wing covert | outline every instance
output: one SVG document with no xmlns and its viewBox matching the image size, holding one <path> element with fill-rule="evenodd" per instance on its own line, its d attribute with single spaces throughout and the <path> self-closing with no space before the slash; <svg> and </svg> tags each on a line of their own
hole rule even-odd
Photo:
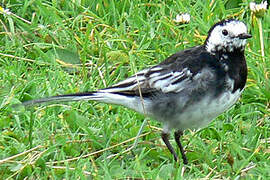
<svg viewBox="0 0 270 180">
<path fill-rule="evenodd" d="M 204 51 L 199 46 L 187 50 L 178 52 L 179 53 L 174 54 L 158 65 L 152 67 L 141 71 L 130 77 L 108 88 L 100 90 L 104 92 L 119 93 L 129 95 L 139 95 L 139 88 L 141 93 L 146 96 L 152 93 L 177 93 L 188 88 L 191 92 L 195 89 L 202 88 L 207 88 L 208 84 L 212 82 L 215 72 L 209 67 L 201 67 L 202 65 L 207 63 L 202 63 L 204 59 L 210 59 L 204 57 Z M 187 53 L 188 50 L 191 53 Z"/>
</svg>

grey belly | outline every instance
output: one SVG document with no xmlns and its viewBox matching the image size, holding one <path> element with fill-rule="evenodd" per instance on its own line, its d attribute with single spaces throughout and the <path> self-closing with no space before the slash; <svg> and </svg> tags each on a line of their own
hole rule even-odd
<svg viewBox="0 0 270 180">
<path fill-rule="evenodd" d="M 151 108 L 152 113 L 151 114 L 155 119 L 159 121 L 164 122 L 168 129 L 176 129 L 180 130 L 191 129 L 195 129 L 206 126 L 208 124 L 216 117 L 231 107 L 237 100 L 241 96 L 241 91 L 239 90 L 233 93 L 229 92 L 223 93 L 217 96 L 210 96 L 211 93 L 193 97 L 185 97 L 176 94 L 172 96 L 164 97 L 158 100 Z"/>
</svg>

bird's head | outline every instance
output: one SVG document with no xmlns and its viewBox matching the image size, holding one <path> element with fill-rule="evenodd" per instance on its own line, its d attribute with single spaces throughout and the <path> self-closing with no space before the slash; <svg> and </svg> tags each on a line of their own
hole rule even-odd
<svg viewBox="0 0 270 180">
<path fill-rule="evenodd" d="M 242 51 L 244 51 L 247 39 L 252 37 L 248 32 L 247 27 L 243 22 L 233 19 L 229 19 L 227 20 L 223 20 L 219 22 L 212 26 L 208 33 L 208 36 L 205 42 L 205 46 L 207 51 L 211 53 L 220 52 L 220 51 L 225 52 L 232 52 L 237 49 L 239 49 Z"/>
</svg>

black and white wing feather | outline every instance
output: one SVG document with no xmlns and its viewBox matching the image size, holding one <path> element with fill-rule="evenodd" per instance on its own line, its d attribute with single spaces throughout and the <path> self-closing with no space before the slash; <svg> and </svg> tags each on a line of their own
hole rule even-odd
<svg viewBox="0 0 270 180">
<path fill-rule="evenodd" d="M 158 93 L 178 93 L 187 88 L 191 91 L 195 89 L 202 88 L 207 88 L 208 84 L 216 80 L 216 75 L 222 73 L 218 64 L 213 63 L 217 61 L 207 53 L 205 53 L 201 46 L 199 46 L 183 51 L 181 51 L 173 55 L 160 64 L 151 68 L 143 70 L 132 76 L 108 88 L 100 90 L 100 92 L 117 93 L 125 95 L 129 95 L 138 96 L 140 91 L 143 97 L 151 96 L 151 94 Z M 219 71 L 217 74 L 215 71 Z"/>
<path fill-rule="evenodd" d="M 139 91 L 141 91 L 142 95 L 145 96 L 149 96 L 149 94 L 157 92 L 167 93 L 172 92 L 176 93 L 180 91 L 184 86 L 181 87 L 181 84 L 183 84 L 188 81 L 189 81 L 192 76 L 192 73 L 186 68 L 179 71 L 168 71 L 167 69 L 163 69 L 162 66 L 157 66 L 152 68 L 144 70 L 127 79 L 116 84 L 111 87 L 104 89 L 100 90 L 101 92 L 120 93 L 124 94 L 137 96 L 139 95 Z"/>
</svg>

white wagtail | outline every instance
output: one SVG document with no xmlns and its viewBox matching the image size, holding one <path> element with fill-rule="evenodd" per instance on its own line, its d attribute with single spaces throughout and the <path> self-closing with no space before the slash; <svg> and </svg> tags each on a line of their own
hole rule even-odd
<svg viewBox="0 0 270 180">
<path fill-rule="evenodd" d="M 180 141 L 180 137 L 185 129 L 194 129 L 202 127 L 206 125 L 216 117 L 232 106 L 236 102 L 243 90 L 247 79 L 247 68 L 244 53 L 246 39 L 253 37 L 247 31 L 247 27 L 243 22 L 233 19 L 219 21 L 208 31 L 208 36 L 203 45 L 197 46 L 175 53 L 159 64 L 143 70 L 128 78 L 110 87 L 96 91 L 62 95 L 22 102 L 24 106 L 53 101 L 68 101 L 91 100 L 120 105 L 124 106 L 151 117 L 165 124 L 163 130 L 161 137 L 176 161 L 178 160 L 177 154 L 168 140 L 171 129 L 175 129 L 174 137 L 177 144 L 180 149 L 184 164 L 187 164 L 187 159 Z"/>
</svg>

